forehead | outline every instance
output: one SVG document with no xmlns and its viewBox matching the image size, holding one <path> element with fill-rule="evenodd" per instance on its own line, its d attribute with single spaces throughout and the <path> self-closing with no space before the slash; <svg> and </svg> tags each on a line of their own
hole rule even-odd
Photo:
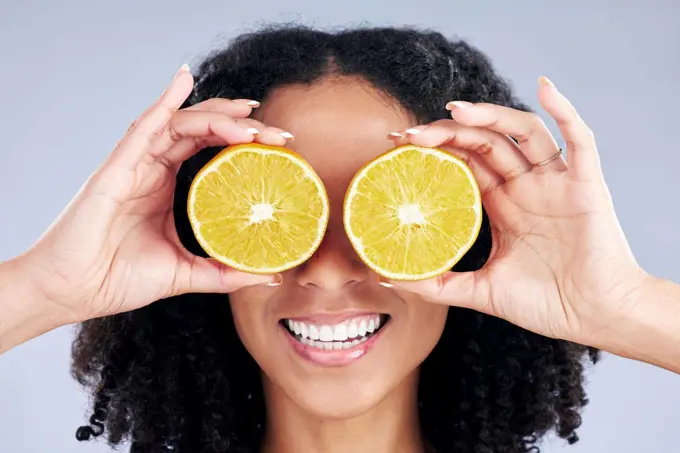
<svg viewBox="0 0 680 453">
<path fill-rule="evenodd" d="M 386 137 L 389 132 L 404 130 L 413 125 L 414 119 L 400 104 L 362 79 L 339 76 L 320 80 L 311 85 L 293 85 L 276 89 L 252 116 L 269 126 L 279 127 L 292 133 L 296 139 L 288 146 L 308 160 L 326 184 L 346 184 L 362 165 L 394 146 Z"/>
</svg>

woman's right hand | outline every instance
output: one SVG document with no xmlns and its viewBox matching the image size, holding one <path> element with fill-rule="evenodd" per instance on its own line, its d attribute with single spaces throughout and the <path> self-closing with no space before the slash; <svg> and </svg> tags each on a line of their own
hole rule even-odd
<svg viewBox="0 0 680 453">
<path fill-rule="evenodd" d="M 163 298 L 188 292 L 230 292 L 244 286 L 275 282 L 278 276 L 260 276 L 239 272 L 212 260 L 193 255 L 182 246 L 175 229 L 172 207 L 176 174 L 182 162 L 203 147 L 251 142 L 255 140 L 272 145 L 284 146 L 289 135 L 248 118 L 257 102 L 245 100 L 212 99 L 178 111 L 193 89 L 193 79 L 187 67 L 183 66 L 170 85 L 153 105 L 135 121 L 104 163 L 90 178 L 56 221 L 30 250 L 16 259 L 18 269 L 39 291 L 39 296 L 69 313 L 70 323 L 136 309 Z"/>
</svg>

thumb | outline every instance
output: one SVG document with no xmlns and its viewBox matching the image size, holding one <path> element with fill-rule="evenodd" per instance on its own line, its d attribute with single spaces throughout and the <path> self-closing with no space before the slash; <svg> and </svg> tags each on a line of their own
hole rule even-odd
<svg viewBox="0 0 680 453">
<path fill-rule="evenodd" d="M 245 287 L 263 284 L 271 286 L 279 286 L 282 280 L 280 274 L 268 275 L 262 275 L 242 272 L 225 265 L 211 258 L 203 258 L 194 256 L 183 268 L 177 271 L 176 294 L 191 293 L 229 293 Z"/>
<path fill-rule="evenodd" d="M 478 272 L 455 272 L 451 271 L 433 278 L 416 281 L 403 281 L 380 278 L 380 284 L 387 287 L 393 287 L 394 289 L 407 291 L 418 295 L 430 302 L 482 311 L 486 312 L 488 297 L 488 292 L 480 281 Z"/>
</svg>

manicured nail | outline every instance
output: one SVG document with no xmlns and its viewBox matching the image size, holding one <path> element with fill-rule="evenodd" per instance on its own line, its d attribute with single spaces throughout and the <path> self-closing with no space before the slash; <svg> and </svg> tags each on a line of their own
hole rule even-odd
<svg viewBox="0 0 680 453">
<path fill-rule="evenodd" d="M 422 130 L 415 128 L 410 128 L 403 131 L 407 134 L 412 135 L 416 135 L 422 132 L 420 131 Z"/>
<path fill-rule="evenodd" d="M 553 82 L 551 80 L 544 76 L 540 76 L 538 79 L 538 81 L 539 85 L 546 86 L 546 87 L 555 88 L 555 86 Z"/>
<path fill-rule="evenodd" d="M 271 281 L 267 283 L 268 286 L 273 287 L 280 286 L 282 283 L 282 278 L 281 274 L 278 274 L 274 275 Z"/>
<path fill-rule="evenodd" d="M 175 75 L 175 79 L 181 74 L 184 72 L 190 72 L 190 68 L 189 67 L 186 63 L 182 65 Z"/>
<path fill-rule="evenodd" d="M 260 106 L 260 102 L 256 101 L 257 100 L 245 99 L 233 99 L 232 102 L 240 104 L 244 104 L 252 108 L 256 108 Z"/>
<path fill-rule="evenodd" d="M 448 110 L 452 110 L 455 108 L 468 108 L 474 106 L 474 104 L 469 102 L 463 101 L 453 101 L 446 104 L 446 109 Z"/>
<path fill-rule="evenodd" d="M 288 140 L 294 140 L 294 135 L 289 132 L 284 132 L 286 131 L 280 133 L 280 135 L 284 138 Z"/>
<path fill-rule="evenodd" d="M 396 138 L 400 138 L 404 136 L 401 133 L 397 132 L 390 132 L 388 135 L 388 139 Z"/>
<path fill-rule="evenodd" d="M 382 276 L 379 276 L 378 279 L 378 283 L 382 286 L 386 287 L 387 288 L 391 288 L 395 286 L 391 283 L 390 283 L 388 279 Z"/>
<path fill-rule="evenodd" d="M 246 131 L 247 132 L 253 135 L 256 135 L 260 133 L 258 129 L 251 127 L 249 128 L 247 128 Z"/>
</svg>

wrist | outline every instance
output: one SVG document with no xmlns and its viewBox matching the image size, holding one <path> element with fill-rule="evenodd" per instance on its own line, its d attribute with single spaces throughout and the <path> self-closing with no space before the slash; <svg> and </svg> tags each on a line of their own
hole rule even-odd
<svg viewBox="0 0 680 453">
<path fill-rule="evenodd" d="M 648 363 L 676 372 L 680 374 L 680 286 L 671 281 L 644 274 L 622 299 L 608 305 L 612 307 L 620 307 L 620 312 L 616 313 L 610 326 L 592 345 L 604 350 L 623 357 Z"/>
<path fill-rule="evenodd" d="M 56 328 L 69 324 L 74 321 L 66 309 L 50 301 L 30 277 L 28 267 L 20 257 L 12 260 L 0 263 L 0 354 L 16 346 Z"/>
</svg>

